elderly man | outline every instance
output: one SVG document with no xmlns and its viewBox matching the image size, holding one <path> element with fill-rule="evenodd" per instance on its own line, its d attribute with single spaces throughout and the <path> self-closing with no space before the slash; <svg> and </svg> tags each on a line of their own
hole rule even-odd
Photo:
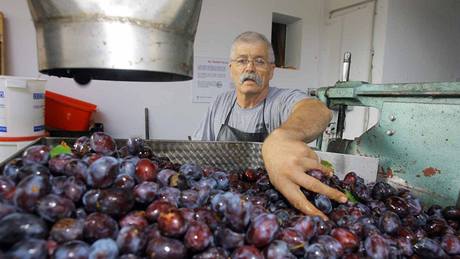
<svg viewBox="0 0 460 259">
<path fill-rule="evenodd" d="M 308 169 L 319 169 L 328 174 L 333 173 L 320 164 L 316 154 L 306 143 L 313 141 L 324 131 L 331 119 L 331 113 L 324 104 L 317 100 L 308 98 L 306 94 L 298 90 L 269 87 L 269 82 L 272 78 L 275 67 L 273 50 L 270 42 L 261 34 L 254 32 L 246 32 L 241 34 L 234 40 L 231 50 L 229 67 L 232 80 L 235 86 L 234 90 L 219 95 L 209 108 L 205 118 L 194 134 L 193 139 L 217 141 L 227 140 L 234 141 L 248 141 L 263 142 L 262 151 L 263 158 L 270 180 L 274 187 L 284 195 L 291 204 L 305 214 L 314 215 L 327 219 L 325 215 L 308 201 L 300 190 L 300 186 L 311 191 L 323 194 L 339 202 L 346 202 L 347 198 L 344 194 L 335 189 L 331 188 L 305 173 Z"/>
</svg>

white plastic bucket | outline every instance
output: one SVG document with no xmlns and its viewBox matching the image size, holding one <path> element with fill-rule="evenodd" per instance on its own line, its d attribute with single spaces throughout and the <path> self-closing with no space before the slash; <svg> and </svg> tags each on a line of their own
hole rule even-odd
<svg viewBox="0 0 460 259">
<path fill-rule="evenodd" d="M 44 119 L 45 95 L 45 88 L 46 80 L 33 78 L 6 76 L 0 76 L 0 141 L 21 141 L 30 140 L 44 135 L 45 131 Z"/>
</svg>

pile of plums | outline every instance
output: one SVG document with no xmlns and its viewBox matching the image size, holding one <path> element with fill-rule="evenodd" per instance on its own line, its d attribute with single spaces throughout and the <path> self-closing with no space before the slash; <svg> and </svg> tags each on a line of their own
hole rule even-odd
<svg viewBox="0 0 460 259">
<path fill-rule="evenodd" d="M 113 138 L 100 131 L 88 137 L 79 137 L 71 147 L 71 152 L 53 153 L 51 146 L 39 145 L 28 147 L 21 156 L 10 161 L 4 166 L 0 181 L 0 258 L 214 258 L 460 258 L 460 210 L 452 206 L 444 208 L 434 205 L 426 209 L 408 190 L 399 190 L 384 182 L 366 183 L 355 172 L 349 172 L 342 181 L 335 176 L 328 178 L 319 171 L 306 172 L 324 183 L 350 194 L 349 203 L 338 204 L 322 195 L 302 190 L 306 197 L 330 218 L 327 222 L 318 217 L 306 216 L 293 208 L 271 185 L 264 169 L 249 169 L 226 172 L 213 167 L 191 163 L 175 164 L 166 158 L 156 156 L 141 138 L 128 138 L 126 145 L 118 148 Z"/>
</svg>

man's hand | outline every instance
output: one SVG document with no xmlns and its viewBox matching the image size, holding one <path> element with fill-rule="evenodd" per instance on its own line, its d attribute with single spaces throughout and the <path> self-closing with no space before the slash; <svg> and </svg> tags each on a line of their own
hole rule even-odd
<svg viewBox="0 0 460 259">
<path fill-rule="evenodd" d="M 310 148 L 304 142 L 292 137 L 289 131 L 281 128 L 278 128 L 270 134 L 264 142 L 262 149 L 262 154 L 266 169 L 268 173 L 270 181 L 277 190 L 296 208 L 306 214 L 311 215 L 316 215 L 326 220 L 328 219 L 326 215 L 319 210 L 311 203 L 306 198 L 299 187 L 301 187 L 314 192 L 323 194 L 334 200 L 342 203 L 347 201 L 346 196 L 341 192 L 322 183 L 317 179 L 306 174 L 306 171 L 313 169 L 319 169 L 329 176 L 332 175 L 332 171 L 320 164 L 318 157 L 314 151 Z"/>
</svg>

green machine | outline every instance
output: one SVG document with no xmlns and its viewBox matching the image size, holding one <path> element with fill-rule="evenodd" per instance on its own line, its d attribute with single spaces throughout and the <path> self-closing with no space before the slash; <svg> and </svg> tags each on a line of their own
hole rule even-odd
<svg viewBox="0 0 460 259">
<path fill-rule="evenodd" d="M 316 91 L 316 96 L 334 110 L 339 111 L 337 130 L 343 131 L 345 110 L 347 106 L 364 106 L 377 108 L 381 113 L 377 124 L 359 137 L 352 141 L 341 140 L 342 133 L 338 134 L 338 139 L 332 139 L 328 144 L 341 143 L 341 153 L 375 157 L 379 159 L 378 180 L 386 181 L 396 187 L 409 189 L 419 197 L 426 205 L 435 204 L 445 206 L 460 205 L 460 82 L 425 83 L 389 84 L 370 84 L 363 82 L 338 82 L 335 86 L 320 88 Z M 322 151 L 332 151 L 325 145 L 318 145 Z"/>
</svg>

